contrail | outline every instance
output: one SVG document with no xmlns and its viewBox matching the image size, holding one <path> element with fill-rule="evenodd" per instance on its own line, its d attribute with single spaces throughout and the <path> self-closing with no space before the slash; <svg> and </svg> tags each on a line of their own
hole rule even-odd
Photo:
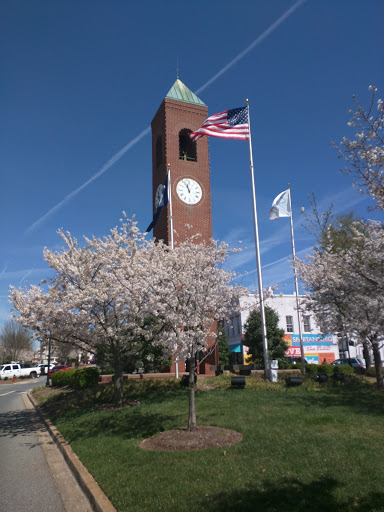
<svg viewBox="0 0 384 512">
<path fill-rule="evenodd" d="M 290 8 L 273 23 L 256 39 L 244 50 L 241 52 L 231 61 L 195 92 L 198 94 L 201 92 L 214 82 L 223 74 L 231 68 L 238 62 L 248 54 L 251 50 L 257 46 L 266 38 L 286 19 L 299 7 L 307 0 L 299 0 Z"/>
<path fill-rule="evenodd" d="M 149 133 L 151 127 L 149 126 L 144 130 L 136 137 L 132 140 L 118 152 L 95 174 L 78 188 L 74 190 L 42 216 L 35 222 L 30 226 L 29 226 L 25 232 L 26 234 L 30 233 L 37 227 L 42 223 L 49 217 L 58 210 L 66 203 L 75 196 L 81 191 L 103 174 L 113 165 L 133 146 Z"/>
<path fill-rule="evenodd" d="M 37 220 L 26 229 L 25 234 L 29 234 L 80 192 L 103 174 L 119 160 L 120 160 L 125 153 L 145 136 L 150 133 L 151 126 L 149 126 L 145 129 L 112 157 L 101 169 L 79 187 L 74 190 Z M 262 41 L 275 31 L 277 27 L 295 11 L 299 7 L 307 0 L 298 0 L 295 4 L 284 13 L 273 23 L 244 50 L 240 53 L 202 86 L 195 91 L 197 95 L 218 79 L 222 75 L 230 69 L 254 48 L 259 45 Z"/>
</svg>

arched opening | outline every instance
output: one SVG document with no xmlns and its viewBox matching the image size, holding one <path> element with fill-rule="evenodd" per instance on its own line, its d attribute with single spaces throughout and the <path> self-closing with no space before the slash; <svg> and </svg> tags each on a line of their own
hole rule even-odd
<svg viewBox="0 0 384 512">
<path fill-rule="evenodd" d="M 183 160 L 192 161 L 197 161 L 197 155 L 196 142 L 192 140 L 188 135 L 193 131 L 189 129 L 182 129 L 179 133 L 179 159 Z"/>
</svg>

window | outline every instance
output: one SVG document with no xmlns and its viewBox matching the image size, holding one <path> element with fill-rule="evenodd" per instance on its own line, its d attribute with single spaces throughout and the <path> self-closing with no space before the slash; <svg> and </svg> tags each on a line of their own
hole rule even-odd
<svg viewBox="0 0 384 512">
<path fill-rule="evenodd" d="M 237 318 L 238 326 L 238 330 L 239 334 L 242 334 L 242 329 L 241 318 L 239 315 Z"/>
<path fill-rule="evenodd" d="M 293 317 L 291 316 L 286 316 L 286 329 L 287 333 L 292 333 L 294 332 L 293 325 Z"/>
<path fill-rule="evenodd" d="M 309 332 L 311 331 L 311 327 L 310 316 L 303 316 L 304 331 Z"/>
<path fill-rule="evenodd" d="M 158 168 L 162 162 L 162 139 L 161 135 L 159 135 L 156 142 L 156 167 Z"/>
<path fill-rule="evenodd" d="M 196 142 L 191 139 L 189 135 L 192 131 L 188 129 L 182 129 L 179 133 L 179 159 L 184 160 L 193 161 L 197 161 L 197 157 Z"/>
</svg>

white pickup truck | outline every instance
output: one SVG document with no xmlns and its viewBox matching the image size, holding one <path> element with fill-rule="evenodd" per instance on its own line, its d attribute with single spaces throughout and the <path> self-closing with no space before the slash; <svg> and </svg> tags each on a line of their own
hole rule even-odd
<svg viewBox="0 0 384 512">
<path fill-rule="evenodd" d="M 16 378 L 23 377 L 27 377 L 36 378 L 41 375 L 41 367 L 37 366 L 32 367 L 28 365 L 21 365 L 17 363 L 12 362 L 12 363 L 1 365 L 0 370 L 0 379 L 2 380 L 13 379 L 14 375 Z"/>
</svg>

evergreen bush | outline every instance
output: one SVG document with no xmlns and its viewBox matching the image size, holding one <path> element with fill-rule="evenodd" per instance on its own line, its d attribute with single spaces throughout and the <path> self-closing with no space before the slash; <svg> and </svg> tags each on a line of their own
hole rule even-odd
<svg viewBox="0 0 384 512">
<path fill-rule="evenodd" d="M 320 374 L 324 374 L 331 375 L 334 373 L 336 366 L 327 364 L 322 364 L 317 366 L 317 371 L 316 373 Z"/>
<path fill-rule="evenodd" d="M 62 387 L 67 386 L 73 389 L 83 389 L 90 388 L 94 386 L 98 383 L 99 379 L 99 372 L 98 368 L 94 367 L 87 367 L 89 368 L 77 369 L 73 369 L 55 372 L 52 375 L 52 386 L 57 387 Z"/>
<path fill-rule="evenodd" d="M 352 375 L 355 373 L 354 368 L 348 365 L 336 365 L 333 367 L 334 369 L 333 373 L 340 373 L 344 375 Z"/>
<path fill-rule="evenodd" d="M 94 367 L 88 367 L 76 371 L 73 378 L 74 381 L 73 386 L 76 389 L 84 389 L 93 387 L 98 384 L 99 378 L 99 372 L 98 368 Z"/>
<path fill-rule="evenodd" d="M 306 371 L 306 373 L 312 374 L 316 374 L 319 373 L 319 365 L 317 364 L 312 364 L 308 363 L 305 365 Z"/>
<path fill-rule="evenodd" d="M 72 387 L 71 383 L 75 372 L 78 370 L 74 369 L 70 369 L 68 370 L 57 371 L 53 373 L 52 374 L 51 379 L 53 388 L 54 387 L 61 387 L 68 386 Z"/>
</svg>

